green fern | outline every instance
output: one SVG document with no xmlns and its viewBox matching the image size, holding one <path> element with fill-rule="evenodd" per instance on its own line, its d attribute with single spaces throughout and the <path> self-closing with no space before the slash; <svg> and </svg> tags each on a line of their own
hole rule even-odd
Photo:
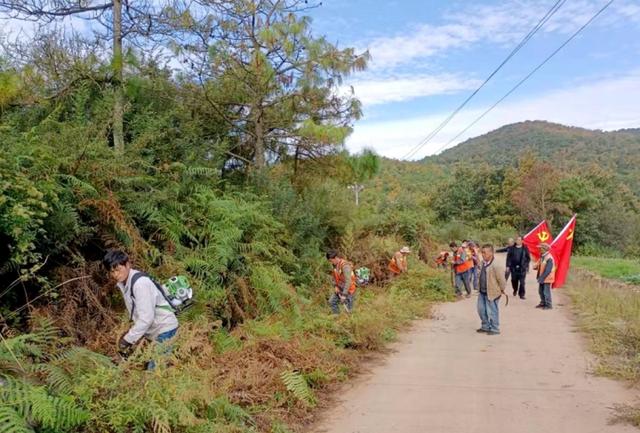
<svg viewBox="0 0 640 433">
<path fill-rule="evenodd" d="M 255 422 L 248 412 L 247 412 L 239 406 L 230 402 L 226 396 L 221 396 L 211 401 L 208 407 L 208 418 L 214 420 L 219 420 L 223 419 L 228 422 L 233 424 L 247 426 L 247 425 L 251 426 L 255 425 Z"/>
<path fill-rule="evenodd" d="M 0 406 L 10 407 L 25 420 L 29 420 L 33 424 L 59 431 L 64 431 L 81 424 L 88 419 L 88 413 L 78 407 L 71 397 L 57 397 L 49 394 L 44 386 L 36 386 L 22 379 L 16 379 L 5 375 L 1 380 L 5 383 L 0 389 Z"/>
<path fill-rule="evenodd" d="M 89 418 L 89 414 L 71 397 L 75 382 L 81 375 L 94 371 L 99 367 L 107 367 L 112 365 L 110 360 L 105 356 L 77 347 L 66 348 L 64 339 L 60 338 L 58 329 L 49 321 L 42 321 L 34 328 L 33 332 L 2 340 L 0 347 L 0 368 L 3 374 L 0 378 L 0 418 L 5 419 L 6 431 L 28 431 L 44 429 L 57 432 L 69 431 L 85 423 Z M 0 428 L 0 433 L 5 433 L 4 426 Z"/>
<path fill-rule="evenodd" d="M 26 421 L 23 416 L 19 414 L 16 410 L 11 407 L 4 405 L 0 405 L 0 433 L 33 433 L 34 431 L 30 425 Z"/>
<path fill-rule="evenodd" d="M 95 187 L 90 183 L 86 181 L 82 180 L 77 177 L 73 175 L 67 174 L 58 174 L 57 177 L 66 185 L 74 189 L 80 196 L 89 197 L 95 197 L 99 196 L 99 194 Z"/>
<path fill-rule="evenodd" d="M 289 371 L 285 371 L 281 374 L 281 378 L 285 385 L 288 391 L 292 393 L 296 398 L 296 399 L 309 406 L 314 406 L 316 403 L 316 399 L 313 392 L 304 377 L 300 372 L 293 370 Z"/>
</svg>

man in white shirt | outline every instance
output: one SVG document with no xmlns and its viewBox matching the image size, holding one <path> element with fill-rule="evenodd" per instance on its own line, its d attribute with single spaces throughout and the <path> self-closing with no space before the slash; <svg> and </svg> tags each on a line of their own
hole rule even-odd
<svg viewBox="0 0 640 433">
<path fill-rule="evenodd" d="M 123 296 L 130 319 L 134 322 L 130 329 L 120 340 L 118 344 L 120 353 L 125 357 L 129 354 L 136 343 L 143 337 L 151 341 L 162 343 L 175 336 L 178 326 L 178 322 L 173 309 L 161 290 L 151 278 L 145 274 L 132 268 L 127 254 L 120 250 L 110 250 L 103 259 L 103 263 L 108 272 L 110 277 L 114 279 Z M 151 360 L 147 365 L 147 369 L 154 369 L 155 363 Z"/>
</svg>

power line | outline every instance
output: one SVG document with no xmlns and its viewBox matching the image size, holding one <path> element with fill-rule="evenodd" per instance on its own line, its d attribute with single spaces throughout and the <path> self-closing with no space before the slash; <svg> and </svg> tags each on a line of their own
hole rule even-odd
<svg viewBox="0 0 640 433">
<path fill-rule="evenodd" d="M 501 98 L 479 116 L 475 120 L 443 146 L 434 153 L 437 153 L 446 148 L 466 132 L 515 91 L 545 64 L 577 36 L 615 1 L 611 0 L 606 4 L 581 27 L 570 37 L 535 68 L 521 80 Z"/>
<path fill-rule="evenodd" d="M 538 31 L 562 6 L 567 0 L 557 0 L 556 2 L 539 21 L 498 66 L 484 81 L 479 87 L 475 90 L 441 123 L 415 147 L 406 154 L 402 159 L 406 159 L 414 155 L 437 135 L 455 116 L 501 69 Z"/>
</svg>

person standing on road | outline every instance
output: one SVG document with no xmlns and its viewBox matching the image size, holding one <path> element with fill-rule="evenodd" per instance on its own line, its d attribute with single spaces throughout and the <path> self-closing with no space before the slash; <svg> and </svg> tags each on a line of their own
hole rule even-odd
<svg viewBox="0 0 640 433">
<path fill-rule="evenodd" d="M 326 253 L 326 258 L 333 266 L 333 274 L 335 286 L 335 291 L 329 299 L 329 303 L 333 314 L 339 314 L 340 310 L 340 304 L 344 304 L 348 313 L 352 312 L 354 305 L 354 296 L 356 289 L 356 280 L 353 265 L 345 259 L 338 256 L 338 251 L 331 250 Z"/>
<path fill-rule="evenodd" d="M 506 287 L 506 281 L 504 277 L 504 269 L 494 260 L 494 247 L 490 244 L 484 244 L 481 250 L 483 261 L 480 272 L 479 281 L 479 291 L 477 308 L 481 321 L 481 326 L 476 332 L 492 335 L 496 335 L 500 334 L 499 314 L 499 301 Z"/>
<path fill-rule="evenodd" d="M 526 276 L 529 270 L 529 266 L 531 258 L 527 247 L 523 244 L 523 240 L 521 236 L 517 236 L 514 245 L 508 248 L 506 262 L 506 267 L 511 277 L 511 281 L 513 292 L 513 296 L 519 295 L 520 299 L 525 299 L 525 284 Z"/>
<path fill-rule="evenodd" d="M 507 244 L 507 246 L 495 250 L 496 253 L 501 253 L 508 252 L 509 248 L 515 245 L 515 241 L 514 238 L 509 238 Z"/>
<path fill-rule="evenodd" d="M 547 310 L 552 309 L 551 286 L 555 280 L 556 266 L 555 260 L 550 252 L 550 245 L 546 243 L 541 243 L 539 246 L 541 255 L 540 260 L 535 263 L 534 267 L 537 271 L 537 281 L 539 285 L 540 304 L 535 307 L 538 308 Z"/>
<path fill-rule="evenodd" d="M 496 253 L 504 253 L 509 251 L 509 249 L 515 245 L 515 241 L 514 238 L 509 238 L 507 244 L 507 246 L 495 250 Z M 506 266 L 505 275 L 505 280 L 508 280 L 510 276 L 510 270 L 508 266 Z"/>
<path fill-rule="evenodd" d="M 398 251 L 394 254 L 389 263 L 388 267 L 393 276 L 397 276 L 408 271 L 407 257 L 410 253 L 410 249 L 408 246 L 404 246 Z"/>
<path fill-rule="evenodd" d="M 466 244 L 460 247 L 459 248 L 455 242 L 451 242 L 450 247 L 453 253 L 452 267 L 455 274 L 455 280 L 454 284 L 456 296 L 462 296 L 461 285 L 464 285 L 467 298 L 471 296 L 470 275 L 470 270 L 473 265 L 473 261 L 468 258 L 466 252 Z"/>
<path fill-rule="evenodd" d="M 472 241 L 468 241 L 467 253 L 473 262 L 473 266 L 470 270 L 470 281 L 472 284 L 474 290 L 478 292 L 478 281 L 480 269 L 481 260 L 480 258 L 481 254 L 477 245 Z"/>
</svg>

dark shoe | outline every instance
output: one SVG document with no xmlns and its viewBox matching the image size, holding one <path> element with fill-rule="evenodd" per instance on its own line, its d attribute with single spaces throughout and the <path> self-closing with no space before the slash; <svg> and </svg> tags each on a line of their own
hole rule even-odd
<svg viewBox="0 0 640 433">
<path fill-rule="evenodd" d="M 517 295 L 517 291 L 514 291 L 512 296 L 516 296 Z"/>
<path fill-rule="evenodd" d="M 525 296 L 520 296 L 521 301 L 522 300 L 525 300 L 526 299 Z"/>
<path fill-rule="evenodd" d="M 554 309 L 550 306 L 545 306 L 541 308 L 544 310 L 549 310 Z"/>
<path fill-rule="evenodd" d="M 487 333 L 490 331 L 482 328 L 480 328 L 476 330 L 476 332 L 481 333 Z"/>
<path fill-rule="evenodd" d="M 538 308 L 540 309 L 545 307 L 544 304 L 539 304 L 534 308 Z"/>
<path fill-rule="evenodd" d="M 488 331 L 487 334 L 488 335 L 500 335 L 500 332 L 499 331 L 495 331 L 491 330 L 492 331 Z"/>
</svg>

